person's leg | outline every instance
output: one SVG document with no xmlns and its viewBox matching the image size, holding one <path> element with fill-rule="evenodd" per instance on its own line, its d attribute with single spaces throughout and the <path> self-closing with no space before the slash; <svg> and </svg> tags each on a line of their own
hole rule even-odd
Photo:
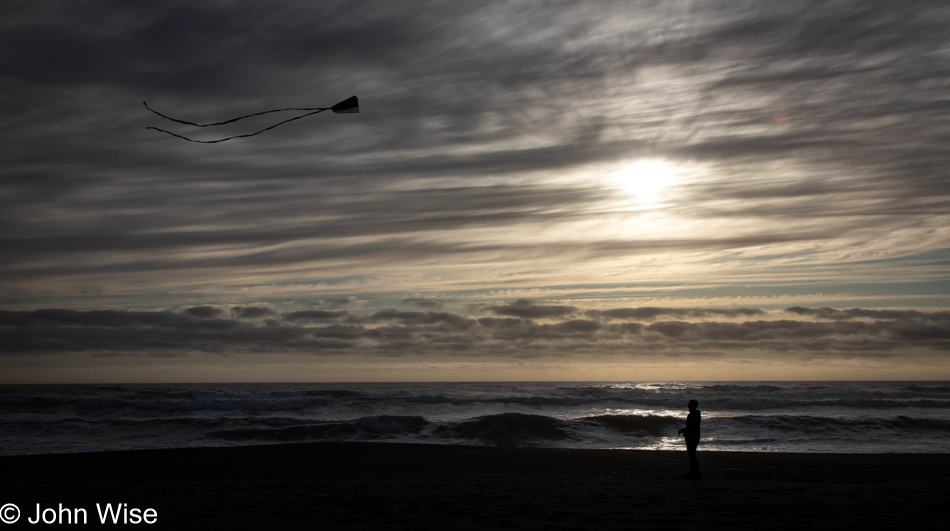
<svg viewBox="0 0 950 531">
<path fill-rule="evenodd" d="M 698 445 L 698 441 L 695 442 L 689 441 L 687 443 L 687 450 L 690 462 L 690 470 L 689 475 L 695 477 L 700 477 L 701 475 L 698 459 L 696 454 Z"/>
</svg>

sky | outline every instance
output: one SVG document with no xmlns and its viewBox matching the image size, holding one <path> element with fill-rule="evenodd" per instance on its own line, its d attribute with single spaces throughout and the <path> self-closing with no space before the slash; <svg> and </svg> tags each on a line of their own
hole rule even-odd
<svg viewBox="0 0 950 531">
<path fill-rule="evenodd" d="M 950 379 L 950 6 L 944 1 L 577 1 L 461 2 L 321 1 L 91 2 L 6 0 L 0 11 L 0 383 L 291 381 L 741 380 Z M 328 107 L 353 95 L 360 99 L 360 114 L 319 113 L 254 136 L 215 144 L 190 143 L 147 127 L 205 140 L 253 132 L 299 114 L 284 111 L 205 130 L 166 120 L 144 108 L 198 124 L 287 107 Z"/>
</svg>

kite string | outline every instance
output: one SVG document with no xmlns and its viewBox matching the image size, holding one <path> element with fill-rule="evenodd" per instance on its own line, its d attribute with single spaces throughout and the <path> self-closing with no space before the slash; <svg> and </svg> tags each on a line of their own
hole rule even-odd
<svg viewBox="0 0 950 531">
<path fill-rule="evenodd" d="M 232 123 L 247 118 L 275 112 L 292 111 L 306 111 L 327 110 L 330 108 L 291 108 L 270 110 L 246 115 L 220 122 L 205 124 L 200 124 L 170 117 L 159 112 L 149 107 L 145 101 L 142 102 L 148 110 L 161 117 L 178 123 L 200 127 L 205 127 L 222 125 Z"/>
<path fill-rule="evenodd" d="M 360 117 L 364 124 L 366 124 L 395 154 L 414 172 L 416 172 L 415 168 L 383 137 L 361 114 Z"/>
<path fill-rule="evenodd" d="M 196 140 L 162 129 L 155 127 L 146 127 L 146 129 L 153 129 L 191 142 L 200 143 L 218 143 L 237 138 L 251 137 L 272 129 L 283 124 L 322 112 L 330 108 L 318 108 L 312 112 L 291 118 L 270 126 L 257 132 L 229 137 L 221 139 L 208 141 Z M 274 111 L 266 111 L 269 112 L 276 112 Z M 266 114 L 264 113 L 257 113 L 260 114 Z"/>
</svg>

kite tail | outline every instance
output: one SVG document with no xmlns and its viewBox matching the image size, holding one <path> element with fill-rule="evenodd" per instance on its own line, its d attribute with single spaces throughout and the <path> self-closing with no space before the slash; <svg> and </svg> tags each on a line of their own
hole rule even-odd
<svg viewBox="0 0 950 531">
<path fill-rule="evenodd" d="M 258 113 L 237 118 L 224 122 L 202 125 L 178 120 L 164 116 L 151 109 L 155 113 L 174 121 L 190 125 L 195 125 L 200 127 L 204 127 L 214 125 L 220 125 L 232 122 L 248 117 L 253 116 L 286 110 L 313 110 L 311 112 L 282 121 L 263 129 L 253 133 L 238 135 L 215 140 L 196 140 L 162 129 L 155 127 L 148 127 L 145 129 L 153 129 L 190 142 L 201 143 L 218 143 L 237 138 L 242 138 L 254 136 L 277 127 L 283 124 L 313 115 L 331 109 L 329 108 L 314 108 L 310 109 L 304 108 L 299 109 L 283 109 Z"/>
<path fill-rule="evenodd" d="M 270 110 L 246 115 L 220 122 L 205 124 L 200 124 L 170 117 L 159 112 L 149 107 L 145 101 L 142 102 L 148 110 L 161 117 L 178 123 L 200 127 L 205 127 L 223 125 L 235 122 L 247 118 L 271 113 L 287 111 L 308 111 L 327 110 L 331 108 L 290 108 Z"/>
</svg>

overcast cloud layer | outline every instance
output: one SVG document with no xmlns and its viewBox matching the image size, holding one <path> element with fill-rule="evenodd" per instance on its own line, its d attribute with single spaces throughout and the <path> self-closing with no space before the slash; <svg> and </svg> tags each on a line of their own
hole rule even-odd
<svg viewBox="0 0 950 531">
<path fill-rule="evenodd" d="M 2 352 L 41 357 L 133 354 L 168 355 L 291 352 L 430 358 L 584 359 L 630 351 L 664 356 L 705 353 L 726 358 L 819 357 L 937 363 L 945 378 L 950 248 L 950 5 L 943 1 L 553 2 L 31 2 L 10 0 L 0 5 L 0 293 Z M 317 114 L 256 136 L 218 144 L 191 144 L 145 127 L 155 126 L 204 140 L 251 132 L 294 114 L 269 115 L 203 131 L 164 120 L 141 105 L 187 121 L 210 122 L 274 108 L 327 106 L 357 94 L 362 114 Z"/>
<path fill-rule="evenodd" d="M 745 308 L 732 310 L 653 308 L 627 308 L 582 312 L 575 308 L 519 300 L 509 305 L 487 308 L 487 316 L 479 317 L 443 312 L 385 309 L 369 314 L 352 314 L 346 311 L 316 311 L 278 312 L 266 307 L 232 308 L 230 317 L 221 309 L 205 306 L 190 308 L 178 313 L 166 311 L 62 310 L 0 311 L 0 335 L 9 354 L 81 352 L 174 356 L 204 352 L 217 354 L 287 352 L 319 355 L 349 353 L 353 356 L 371 355 L 482 356 L 511 355 L 515 357 L 608 353 L 630 357 L 659 353 L 672 356 L 685 354 L 732 355 L 743 350 L 797 354 L 818 353 L 827 356 L 889 356 L 919 348 L 937 353 L 950 351 L 950 312 L 809 309 L 792 307 L 755 321 L 735 319 L 749 315 L 766 316 L 764 311 Z M 540 321 L 527 316 L 558 317 Z M 691 315 L 693 321 L 678 320 Z"/>
</svg>

